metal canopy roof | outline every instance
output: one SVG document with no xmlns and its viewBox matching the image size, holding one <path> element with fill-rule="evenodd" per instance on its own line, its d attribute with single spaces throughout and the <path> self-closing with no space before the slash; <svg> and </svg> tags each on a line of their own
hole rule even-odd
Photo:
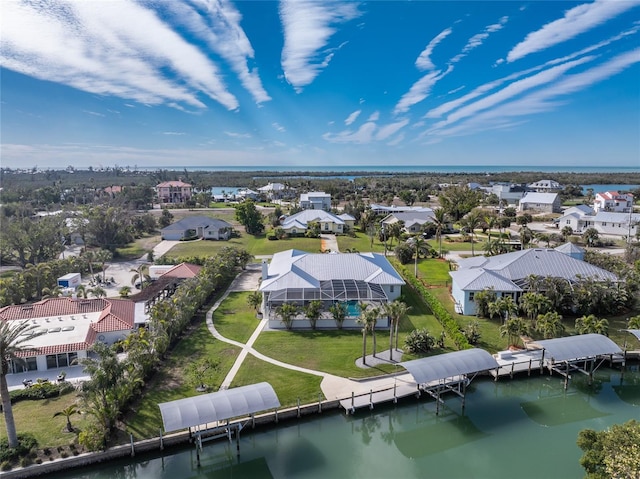
<svg viewBox="0 0 640 479">
<path fill-rule="evenodd" d="M 635 336 L 639 341 L 640 339 L 640 329 L 628 329 L 624 331 L 626 331 L 630 333 Z"/>
<path fill-rule="evenodd" d="M 459 375 L 466 375 L 488 370 L 498 368 L 499 366 L 495 358 L 486 351 L 476 348 L 464 350 L 400 363 L 398 363 L 410 372 L 418 384 L 423 384 L 437 380 L 441 380 Z"/>
<path fill-rule="evenodd" d="M 165 432 L 170 432 L 200 425 L 228 419 L 235 417 L 244 416 L 257 412 L 280 407 L 280 403 L 275 392 L 270 384 L 266 382 L 249 385 L 199 396 L 191 397 L 159 404 Z"/>
<path fill-rule="evenodd" d="M 537 341 L 535 344 L 545 349 L 545 357 L 550 358 L 555 362 L 575 360 L 613 354 L 622 354 L 622 351 L 618 345 L 606 336 L 598 334 L 585 334 L 574 336 L 566 337 Z"/>
</svg>

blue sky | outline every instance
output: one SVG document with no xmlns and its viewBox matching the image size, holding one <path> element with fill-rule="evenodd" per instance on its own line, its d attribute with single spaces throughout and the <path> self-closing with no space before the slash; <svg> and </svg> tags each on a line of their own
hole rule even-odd
<svg viewBox="0 0 640 479">
<path fill-rule="evenodd" d="M 587 2 L 533 1 L 402 1 L 336 2 L 299 0 L 230 2 L 225 0 L 149 1 L 100 0 L 88 1 L 3 1 L 0 6 L 1 162 L 3 167 L 172 166 L 256 166 L 407 165 L 640 166 L 640 1 L 610 0 Z"/>
</svg>

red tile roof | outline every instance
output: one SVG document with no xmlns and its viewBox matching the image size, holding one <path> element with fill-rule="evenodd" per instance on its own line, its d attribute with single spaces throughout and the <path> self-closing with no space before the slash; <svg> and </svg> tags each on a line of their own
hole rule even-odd
<svg viewBox="0 0 640 479">
<path fill-rule="evenodd" d="M 163 182 L 157 185 L 157 187 L 192 187 L 192 185 L 181 181 L 177 181 L 173 180 L 175 181 L 169 181 Z"/>
<path fill-rule="evenodd" d="M 176 265 L 160 276 L 163 277 L 172 277 L 184 279 L 188 278 L 192 278 L 198 275 L 202 267 L 198 265 L 187 263 L 183 263 Z"/>
<path fill-rule="evenodd" d="M 11 321 L 16 321 L 58 316 L 79 315 L 100 312 L 99 320 L 89 325 L 88 332 L 84 342 L 53 345 L 41 348 L 35 348 L 36 354 L 40 355 L 47 354 L 54 354 L 84 350 L 88 349 L 94 342 L 98 333 L 117 331 L 125 331 L 133 329 L 135 318 L 135 304 L 132 300 L 110 299 L 101 298 L 95 299 L 73 299 L 66 297 L 62 298 L 52 298 L 30 304 L 8 306 L 0 309 L 0 320 Z M 24 357 L 34 355 L 32 352 L 19 355 Z"/>
</svg>

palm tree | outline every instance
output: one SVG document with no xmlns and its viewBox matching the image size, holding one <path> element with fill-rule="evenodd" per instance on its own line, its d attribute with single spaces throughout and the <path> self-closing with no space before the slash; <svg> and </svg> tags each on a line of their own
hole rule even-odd
<svg viewBox="0 0 640 479">
<path fill-rule="evenodd" d="M 101 268 L 102 272 L 102 282 L 105 282 L 106 264 L 108 262 L 113 258 L 113 252 L 103 249 L 101 249 L 95 253 L 94 258 L 96 262 L 100 263 Z"/>
<path fill-rule="evenodd" d="M 322 312 L 322 302 L 319 300 L 313 300 L 307 304 L 304 310 L 306 315 L 310 322 L 312 330 L 315 330 L 317 321 L 320 316 Z"/>
<path fill-rule="evenodd" d="M 67 432 L 73 432 L 73 427 L 70 420 L 71 415 L 79 413 L 75 404 L 73 404 L 58 412 L 54 413 L 53 417 L 65 416 L 67 421 L 66 428 Z"/>
<path fill-rule="evenodd" d="M 97 286 L 89 290 L 89 291 L 94 297 L 99 298 L 106 297 L 107 294 L 105 289 L 99 286 Z"/>
<path fill-rule="evenodd" d="M 293 319 L 298 312 L 298 308 L 295 304 L 291 303 L 284 303 L 276 309 L 276 314 L 280 316 L 282 321 L 285 325 L 286 329 L 290 330 L 292 327 Z"/>
<path fill-rule="evenodd" d="M 422 236 L 418 235 L 411 238 L 412 243 L 415 251 L 414 274 L 417 279 L 417 268 L 418 258 L 420 254 L 426 255 L 427 249 L 427 244 L 425 240 Z"/>
<path fill-rule="evenodd" d="M 495 215 L 491 214 L 484 217 L 484 221 L 487 227 L 488 231 L 488 242 L 491 242 L 491 237 L 492 229 L 497 225 L 498 221 L 497 217 Z"/>
<path fill-rule="evenodd" d="M 34 349 L 25 343 L 45 332 L 35 333 L 34 332 L 38 325 L 30 325 L 26 320 L 14 328 L 11 321 L 0 321 L 0 395 L 2 399 L 2 405 L 6 427 L 9 447 L 14 448 L 18 446 L 17 432 L 13 415 L 11 400 L 8 389 L 6 374 L 10 372 L 9 367 L 10 362 L 21 362 L 22 360 L 19 356 Z"/>
<path fill-rule="evenodd" d="M 145 282 L 150 281 L 149 270 L 149 265 L 145 264 L 140 264 L 137 268 L 133 268 L 129 271 L 134 273 L 130 283 L 134 286 L 139 279 L 140 285 L 140 290 L 144 289 Z"/>
<path fill-rule="evenodd" d="M 119 290 L 119 294 L 121 298 L 125 299 L 129 297 L 131 293 L 131 286 L 125 285 L 126 286 L 122 286 Z"/>
<path fill-rule="evenodd" d="M 472 210 L 464 217 L 461 223 L 470 233 L 471 237 L 472 256 L 475 256 L 474 246 L 475 230 L 480 226 L 482 222 L 482 218 L 479 210 Z"/>
<path fill-rule="evenodd" d="M 357 321 L 362 324 L 363 346 L 363 354 L 362 359 L 363 365 L 366 365 L 366 343 L 368 334 L 371 329 L 371 325 L 369 321 L 370 317 L 367 313 L 367 311 L 361 309 L 361 314 Z"/>
<path fill-rule="evenodd" d="M 527 292 L 520 298 L 520 307 L 525 314 L 532 320 L 535 320 L 539 315 L 544 314 L 550 311 L 552 307 L 551 301 L 543 294 L 535 292 Z"/>
<path fill-rule="evenodd" d="M 262 303 L 263 297 L 262 299 L 262 295 L 259 291 L 255 291 L 250 294 L 249 295 L 247 300 L 250 307 L 251 306 L 257 312 Z"/>
<path fill-rule="evenodd" d="M 589 334 L 594 333 L 603 335 L 608 336 L 608 331 L 609 323 L 607 319 L 598 319 L 595 315 L 591 314 L 590 315 L 586 315 L 576 319 L 575 326 L 576 332 L 579 334 Z"/>
<path fill-rule="evenodd" d="M 76 289 L 76 293 L 78 297 L 86 299 L 88 295 L 88 291 L 86 285 L 80 284 Z"/>
<path fill-rule="evenodd" d="M 436 228 L 436 237 L 439 243 L 439 257 L 442 257 L 442 234 L 447 225 L 448 219 L 447 215 L 444 209 L 440 207 L 433 210 L 434 216 L 432 220 Z"/>
<path fill-rule="evenodd" d="M 564 242 L 565 240 L 565 243 L 572 234 L 573 234 L 573 229 L 570 227 L 572 226 L 566 226 L 562 228 L 561 233 Z"/>
<path fill-rule="evenodd" d="M 500 326 L 499 330 L 501 337 L 508 336 L 509 345 L 517 345 L 519 341 L 519 337 L 523 334 L 528 334 L 529 328 L 526 322 L 523 318 L 517 317 L 512 317 L 507 319 L 504 324 Z"/>
<path fill-rule="evenodd" d="M 347 312 L 346 306 L 341 303 L 335 303 L 329 307 L 329 311 L 336 323 L 337 328 L 340 330 L 342 329 L 344 320 L 346 316 Z"/>
<path fill-rule="evenodd" d="M 629 318 L 629 319 L 627 327 L 630 329 L 640 329 L 640 315 L 639 315 Z"/>
<path fill-rule="evenodd" d="M 536 330 L 542 334 L 545 339 L 551 339 L 560 336 L 565 332 L 565 328 L 562 322 L 562 317 L 558 312 L 549 312 L 537 316 Z"/>
<path fill-rule="evenodd" d="M 377 345 L 377 339 L 375 330 L 377 323 L 377 321 L 380 316 L 381 312 L 379 307 L 373 307 L 375 308 L 368 309 L 365 313 L 367 322 L 370 323 L 370 329 L 372 334 L 373 340 L 373 354 L 372 352 L 373 357 L 376 357 Z"/>
<path fill-rule="evenodd" d="M 395 348 L 398 349 L 398 326 L 400 321 L 406 317 L 410 308 L 403 302 L 396 300 L 389 303 L 385 303 L 383 307 L 385 314 L 389 317 L 390 323 L 389 348 L 390 350 L 390 360 L 393 361 L 393 339 L 395 334 Z"/>
</svg>

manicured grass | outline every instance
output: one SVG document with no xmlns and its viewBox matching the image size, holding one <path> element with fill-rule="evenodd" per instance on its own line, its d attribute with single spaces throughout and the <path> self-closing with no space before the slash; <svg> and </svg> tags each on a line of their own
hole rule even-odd
<svg viewBox="0 0 640 479">
<path fill-rule="evenodd" d="M 324 399 L 320 386 L 322 377 L 304 373 L 276 366 L 258 359 L 248 354 L 230 387 L 235 387 L 254 384 L 260 381 L 267 381 L 274 389 L 280 401 L 282 407 L 289 407 L 297 404 L 297 399 L 300 399 L 301 404 L 317 401 L 320 393 L 322 399 Z"/>
<path fill-rule="evenodd" d="M 77 434 L 90 423 L 91 419 L 88 414 L 75 414 L 71 416 L 71 422 L 76 432 L 72 433 L 66 432 L 66 420 L 65 416 L 52 417 L 56 413 L 78 402 L 77 393 L 73 392 L 62 396 L 43 400 L 31 401 L 21 401 L 13 405 L 13 413 L 18 433 L 27 432 L 33 434 L 38 441 L 39 447 L 53 447 L 70 444 L 76 442 Z M 7 438 L 4 415 L 0 415 L 0 439 Z"/>
<path fill-rule="evenodd" d="M 184 257 L 189 257 L 193 256 L 200 257 L 207 257 L 215 255 L 225 247 L 234 247 L 243 249 L 247 249 L 247 242 L 243 237 L 237 238 L 232 238 L 227 241 L 202 240 L 181 242 L 177 244 L 166 253 L 164 257 L 174 259 Z"/>
<path fill-rule="evenodd" d="M 122 260 L 129 260 L 138 259 L 153 249 L 153 247 L 160 243 L 162 237 L 158 234 L 153 235 L 147 235 L 134 241 L 125 247 L 116 249 L 116 258 Z"/>
<path fill-rule="evenodd" d="M 230 294 L 213 314 L 213 319 L 216 330 L 225 337 L 245 344 L 260 323 L 256 316 L 256 311 L 247 304 L 249 292 L 235 292 Z"/>
<path fill-rule="evenodd" d="M 384 252 L 384 244 L 379 242 L 374 236 L 373 247 L 371 244 L 371 239 L 367 234 L 360 232 L 356 232 L 354 237 L 347 235 L 338 235 L 336 236 L 340 252 L 345 252 L 348 250 L 355 250 L 359 252 L 376 252 L 380 253 Z"/>
<path fill-rule="evenodd" d="M 321 242 L 320 238 L 292 237 L 279 240 L 270 241 L 263 235 L 254 237 L 248 244 L 247 250 L 252 254 L 257 255 L 270 255 L 290 249 L 296 249 L 312 253 L 320 252 L 321 246 Z"/>
<path fill-rule="evenodd" d="M 429 285 L 445 285 L 451 283 L 451 278 L 449 274 L 450 269 L 449 262 L 444 259 L 422 258 L 418 260 L 418 276 Z M 411 271 L 415 270 L 412 264 L 408 264 L 404 266 Z"/>
<path fill-rule="evenodd" d="M 213 358 L 219 361 L 218 369 L 214 377 L 213 382 L 216 386 L 221 384 L 239 354 L 239 348 L 214 339 L 208 329 L 202 314 L 191 330 L 177 345 L 171 354 L 151 380 L 147 384 L 140 401 L 131 408 L 131 413 L 127 415 L 125 421 L 128 431 L 132 432 L 137 439 L 157 436 L 162 425 L 162 421 L 158 404 L 160 403 L 197 395 L 194 387 L 188 384 L 188 380 L 185 373 L 185 366 L 202 358 Z"/>
</svg>

